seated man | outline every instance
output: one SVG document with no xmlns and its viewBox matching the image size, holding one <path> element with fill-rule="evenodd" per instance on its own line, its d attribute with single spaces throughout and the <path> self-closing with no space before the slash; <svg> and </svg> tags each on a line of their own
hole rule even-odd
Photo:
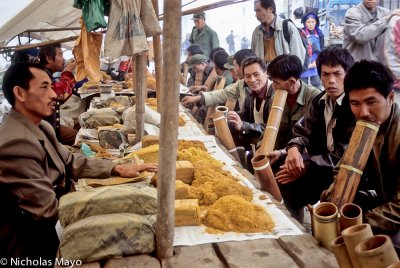
<svg viewBox="0 0 400 268">
<path fill-rule="evenodd" d="M 70 190 L 71 186 L 71 179 L 77 179 L 83 177 L 107 178 L 113 174 L 124 177 L 134 177 L 144 170 L 157 172 L 157 164 L 141 164 L 117 165 L 112 160 L 89 159 L 77 154 L 72 154 L 61 144 L 57 141 L 54 130 L 51 125 L 42 119 L 52 114 L 55 108 L 57 96 L 52 88 L 52 81 L 42 66 L 34 63 L 18 63 L 11 66 L 5 73 L 2 87 L 5 97 L 12 106 L 12 110 L 0 126 L 0 206 L 2 213 L 0 220 L 0 256 L 8 259 L 12 257 L 28 258 L 35 261 L 41 258 L 47 260 L 54 260 L 59 243 L 55 228 L 58 217 L 58 198 Z"/>
<path fill-rule="evenodd" d="M 394 95 L 393 86 L 394 80 L 393 75 L 388 68 L 377 62 L 363 60 L 354 64 L 347 74 L 344 83 L 344 89 L 349 98 L 351 109 L 356 118 L 377 123 L 380 127 L 371 152 L 361 178 L 353 204 L 357 204 L 362 208 L 366 222 L 370 224 L 375 234 L 382 233 L 387 234 L 391 236 L 398 254 L 400 253 L 400 138 L 400 112 L 398 104 L 394 102 Z"/>
<path fill-rule="evenodd" d="M 191 74 L 187 84 L 189 88 L 190 92 L 195 93 L 206 90 L 206 86 L 204 86 L 204 84 L 211 73 L 213 69 L 212 64 L 208 63 L 207 59 L 204 55 L 198 54 L 191 56 L 189 68 L 191 68 L 193 72 Z"/>
<path fill-rule="evenodd" d="M 236 146 L 244 146 L 246 150 L 250 150 L 250 144 L 255 144 L 263 132 L 268 118 L 269 104 L 273 93 L 270 89 L 270 85 L 267 74 L 267 67 L 265 62 L 261 58 L 255 57 L 247 57 L 242 63 L 242 70 L 244 75 L 244 79 L 246 92 L 243 109 L 241 112 L 229 111 L 227 117 L 228 121 L 231 126 L 232 136 L 235 142 Z"/>
<path fill-rule="evenodd" d="M 284 164 L 276 175 L 276 179 L 280 187 L 285 204 L 292 216 L 302 222 L 305 205 L 317 202 L 322 191 L 332 183 L 333 169 L 343 154 L 349 141 L 355 122 L 354 116 L 351 111 L 348 101 L 345 97 L 343 85 L 345 74 L 352 65 L 354 61 L 348 50 L 331 46 L 321 52 L 317 59 L 317 69 L 325 90 L 315 97 L 310 108 L 301 120 L 297 122 L 293 129 L 293 136 L 287 146 L 287 156 Z"/>
<path fill-rule="evenodd" d="M 225 78 L 225 82 L 224 87 L 228 86 L 228 85 L 232 84 L 233 80 L 232 75 L 231 77 L 230 71 L 226 68 L 224 66 L 227 62 L 229 55 L 223 50 L 215 52 L 213 56 L 214 68 L 218 76 L 224 77 Z"/>
<path fill-rule="evenodd" d="M 217 91 L 205 92 L 201 92 L 196 96 L 187 96 L 182 99 L 182 104 L 186 107 L 190 106 L 191 104 L 198 103 L 207 107 L 219 105 L 225 105 L 228 99 L 238 100 L 239 106 L 239 110 L 243 112 L 243 106 L 246 93 L 245 94 L 246 90 L 244 86 L 243 73 L 241 68 L 241 64 L 245 58 L 256 55 L 249 49 L 242 49 L 235 53 L 233 59 L 234 73 L 233 77 L 237 76 L 239 80 L 223 89 Z"/>
<path fill-rule="evenodd" d="M 194 45 L 190 45 L 186 50 L 186 52 L 187 56 L 185 61 L 181 63 L 181 73 L 180 82 L 184 85 L 186 86 L 188 82 L 187 76 L 188 72 L 193 78 L 195 75 L 192 70 L 193 69 L 189 68 L 189 64 L 190 60 L 193 55 L 199 54 L 203 55 L 203 51 L 199 45 L 193 44 Z M 185 73 L 185 65 L 187 68 L 187 73 Z"/>
<path fill-rule="evenodd" d="M 272 86 L 274 90 L 279 89 L 288 91 L 288 93 L 280 124 L 274 149 L 284 149 L 292 136 L 292 129 L 296 122 L 310 109 L 311 103 L 315 96 L 321 92 L 320 90 L 303 82 L 300 78 L 301 74 L 303 71 L 300 59 L 294 55 L 285 54 L 276 57 L 268 66 L 267 72 L 271 81 L 272 79 Z M 286 155 L 284 150 L 274 152 L 276 157 Z M 270 107 L 272 106 L 272 97 Z M 271 152 L 270 158 L 273 154 Z M 261 142 L 257 143 L 260 145 Z"/>
<path fill-rule="evenodd" d="M 74 61 L 68 62 L 64 69 L 65 62 L 60 43 L 41 47 L 39 50 L 40 63 L 45 69 L 52 81 L 53 89 L 57 95 L 56 112 L 46 120 L 52 124 L 56 131 L 56 134 L 60 142 L 65 145 L 73 145 L 78 131 L 72 128 L 61 125 L 60 120 L 60 105 L 64 103 L 71 95 L 73 93 L 76 82 L 73 74 L 76 64 Z M 56 80 L 52 75 L 57 72 L 62 72 L 60 78 Z"/>
</svg>

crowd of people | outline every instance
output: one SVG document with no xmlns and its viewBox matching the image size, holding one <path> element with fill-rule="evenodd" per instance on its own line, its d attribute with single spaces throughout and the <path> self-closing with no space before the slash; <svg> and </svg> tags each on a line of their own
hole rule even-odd
<svg viewBox="0 0 400 268">
<path fill-rule="evenodd" d="M 244 48 L 236 52 L 230 46 L 229 53 L 219 46 L 218 34 L 205 23 L 205 12 L 200 12 L 193 15 L 195 25 L 188 39 L 185 64 L 189 67 L 189 79 L 185 82 L 193 96 L 185 96 L 181 101 L 203 123 L 202 109 L 234 100 L 236 107 L 227 113 L 227 120 L 236 146 L 240 148 L 242 165 L 251 171 L 251 149 L 260 147 L 276 89 L 288 91 L 274 152 L 268 154 L 285 205 L 293 216 L 302 223 L 305 205 L 315 203 L 321 199 L 330 200 L 330 190 L 335 182 L 335 169 L 346 149 L 357 120 L 366 120 L 381 125 L 354 200 L 363 210 L 366 222 L 370 223 L 376 233 L 384 233 L 391 236 L 398 251 L 400 242 L 400 172 L 398 168 L 400 159 L 400 113 L 398 104 L 394 102 L 394 88 L 396 80 L 390 65 L 386 66 L 379 59 L 380 38 L 392 19 L 400 15 L 400 10 L 389 11 L 377 6 L 377 0 L 365 0 L 346 12 L 343 48 L 325 45 L 317 14 L 296 12 L 303 27 L 277 16 L 275 0 L 255 0 L 254 5 L 255 15 L 260 24 L 254 29 L 250 49 Z M 40 48 L 38 54 L 41 63 L 33 63 L 31 58 L 18 60 L 6 72 L 3 83 L 3 92 L 12 109 L 0 125 L 0 206 L 4 214 L 0 219 L 0 252 L 3 257 L 55 257 L 58 242 L 54 227 L 58 218 L 57 211 L 58 198 L 69 190 L 69 181 L 81 177 L 107 177 L 113 174 L 130 178 L 142 170 L 157 171 L 157 164 L 135 165 L 117 165 L 110 161 L 88 159 L 80 155 L 70 153 L 62 144 L 69 144 L 76 132 L 60 126 L 57 106 L 75 93 L 74 62 L 65 65 L 60 45 Z M 223 76 L 225 83 L 222 90 L 213 90 L 215 82 Z M 47 239 L 44 247 L 37 247 L 36 241 Z M 62 71 L 58 81 L 53 77 L 53 73 Z"/>
<path fill-rule="evenodd" d="M 260 24 L 254 29 L 250 49 L 241 49 L 229 57 L 233 64 L 227 64 L 234 82 L 220 91 L 212 91 L 203 86 L 201 92 L 188 87 L 196 95 L 184 97 L 181 101 L 185 107 L 223 105 L 232 98 L 237 101 L 236 109 L 227 113 L 228 124 L 243 166 L 253 173 L 250 160 L 253 156 L 251 148 L 260 146 L 276 89 L 282 89 L 288 92 L 274 150 L 268 154 L 285 205 L 293 217 L 303 222 L 305 205 L 317 203 L 322 198 L 329 201 L 332 187 L 335 182 L 336 168 L 346 149 L 357 120 L 371 121 L 381 126 L 354 200 L 364 211 L 365 221 L 370 223 L 376 233 L 390 234 L 398 252 L 400 237 L 400 173 L 395 168 L 400 159 L 399 139 L 395 136 L 398 131 L 398 104 L 394 102 L 394 92 L 397 81 L 394 73 L 398 67 L 394 61 L 396 51 L 390 41 L 381 42 L 384 38 L 388 39 L 392 33 L 384 30 L 397 25 L 388 23 L 399 18 L 399 10 L 390 11 L 378 6 L 378 1 L 363 1 L 346 12 L 345 18 L 343 47 L 335 46 L 325 46 L 323 33 L 320 28 L 318 15 L 313 11 L 304 13 L 302 8 L 294 10 L 294 22 L 278 17 L 274 0 L 255 0 L 254 5 L 255 15 Z M 285 30 L 290 34 L 289 40 L 285 35 Z M 392 53 L 382 52 L 391 48 Z M 380 59 L 390 57 L 393 61 Z"/>
</svg>

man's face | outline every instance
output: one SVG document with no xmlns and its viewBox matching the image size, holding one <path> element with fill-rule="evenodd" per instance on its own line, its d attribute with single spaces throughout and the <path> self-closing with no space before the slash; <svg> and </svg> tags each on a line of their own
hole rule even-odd
<svg viewBox="0 0 400 268">
<path fill-rule="evenodd" d="M 193 70 L 195 73 L 204 72 L 205 69 L 207 65 L 206 63 L 198 63 L 200 64 L 196 64 L 193 66 Z"/>
<path fill-rule="evenodd" d="M 35 68 L 29 68 L 34 77 L 29 83 L 29 89 L 22 89 L 22 95 L 18 101 L 21 102 L 21 109 L 23 110 L 23 114 L 35 123 L 39 123 L 42 119 L 51 115 L 55 109 L 57 95 L 55 93 L 52 88 L 52 83 L 48 75 L 45 71 Z"/>
<path fill-rule="evenodd" d="M 269 25 L 271 24 L 274 18 L 274 14 L 272 12 L 272 8 L 270 8 L 266 9 L 262 7 L 260 2 L 258 1 L 254 3 L 254 9 L 257 20 L 261 23 Z"/>
<path fill-rule="evenodd" d="M 196 19 L 195 18 L 194 23 L 196 27 L 196 28 L 200 30 L 204 28 L 205 24 L 205 20 L 203 19 Z"/>
<path fill-rule="evenodd" d="M 287 91 L 289 95 L 295 94 L 298 92 L 299 88 L 296 88 L 296 79 L 294 78 L 289 78 L 288 80 L 284 80 L 279 78 L 270 78 L 271 81 L 272 79 L 272 86 L 274 90 L 280 89 L 283 90 Z"/>
<path fill-rule="evenodd" d="M 366 8 L 370 11 L 375 11 L 379 0 L 363 0 L 363 3 Z"/>
<path fill-rule="evenodd" d="M 333 66 L 322 65 L 321 68 L 321 80 L 326 92 L 328 96 L 334 100 L 336 100 L 344 91 L 344 78 L 346 73 L 342 66 L 338 65 L 338 66 L 331 67 Z"/>
<path fill-rule="evenodd" d="M 306 26 L 308 30 L 313 31 L 315 28 L 316 24 L 316 20 L 313 18 L 308 18 L 305 23 Z"/>
<path fill-rule="evenodd" d="M 258 93 L 262 90 L 262 88 L 266 85 L 268 77 L 267 76 L 266 71 L 263 71 L 261 67 L 258 63 L 254 63 L 254 64 L 249 65 L 244 68 L 244 80 L 248 86 L 253 92 Z"/>
<path fill-rule="evenodd" d="M 384 123 L 389 117 L 394 98 L 394 92 L 392 91 L 386 98 L 381 94 L 374 88 L 370 87 L 370 88 L 355 90 L 350 91 L 349 96 L 350 103 L 351 109 L 353 113 L 357 119 L 361 119 L 373 122 L 380 124 Z"/>
<path fill-rule="evenodd" d="M 59 72 L 64 70 L 64 63 L 63 53 L 61 48 L 56 48 L 56 53 L 55 58 L 54 60 L 49 57 L 48 56 L 47 60 L 49 63 L 47 67 L 51 69 L 53 73 L 54 72 Z"/>
<path fill-rule="evenodd" d="M 234 59 L 233 63 L 234 67 L 234 71 L 233 71 L 236 75 L 238 78 L 239 79 L 243 79 L 243 74 L 242 69 L 235 59 Z"/>
</svg>

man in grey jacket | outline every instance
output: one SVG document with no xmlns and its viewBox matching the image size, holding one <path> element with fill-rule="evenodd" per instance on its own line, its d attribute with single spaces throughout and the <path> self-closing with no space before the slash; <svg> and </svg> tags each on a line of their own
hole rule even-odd
<svg viewBox="0 0 400 268">
<path fill-rule="evenodd" d="M 299 32 L 294 24 L 295 23 L 288 22 L 288 30 L 290 37 L 290 42 L 288 43 L 285 39 L 283 31 L 283 19 L 277 16 L 276 15 L 276 6 L 274 0 L 256 0 L 254 3 L 254 11 L 255 9 L 257 19 L 261 24 L 255 28 L 252 37 L 251 47 L 257 56 L 263 59 L 268 63 L 272 61 L 277 56 L 284 54 L 289 54 L 296 55 L 301 61 L 303 65 L 304 63 L 306 52 Z"/>
<path fill-rule="evenodd" d="M 343 48 L 347 49 L 353 57 L 356 62 L 362 59 L 373 60 L 378 60 L 382 45 L 379 38 L 385 31 L 392 16 L 396 15 L 400 15 L 400 9 L 393 10 L 392 12 L 388 9 L 378 6 L 378 0 L 363 0 L 360 4 L 347 10 L 345 16 L 345 20 L 343 32 Z"/>
</svg>

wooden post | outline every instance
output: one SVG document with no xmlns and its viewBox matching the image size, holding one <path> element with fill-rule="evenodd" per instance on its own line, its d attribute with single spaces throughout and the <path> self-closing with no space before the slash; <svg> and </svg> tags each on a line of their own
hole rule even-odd
<svg viewBox="0 0 400 268">
<path fill-rule="evenodd" d="M 181 6 L 181 0 L 164 0 L 164 10 L 165 18 L 163 30 L 163 34 L 164 38 L 163 43 L 164 59 L 163 57 L 164 70 L 162 78 L 162 83 L 164 88 L 161 92 L 161 121 L 160 140 L 159 163 L 159 180 L 157 184 L 158 192 L 158 206 L 156 226 L 156 253 L 157 257 L 160 261 L 173 255 L 174 225 L 174 208 L 177 146 L 179 101 L 180 51 L 180 45 L 181 29 L 181 11 L 179 7 Z"/>
<path fill-rule="evenodd" d="M 156 84 L 156 98 L 160 98 L 161 85 L 162 73 L 162 58 L 161 41 L 160 34 L 156 34 L 158 35 L 153 36 L 153 40 L 154 60 L 155 64 Z M 159 15 L 158 0 L 152 0 L 153 5 L 155 12 L 157 16 Z M 160 106 L 161 104 L 158 100 L 157 105 L 157 111 L 160 112 Z"/>
<path fill-rule="evenodd" d="M 136 56 L 132 61 L 135 61 L 135 85 L 136 107 L 135 109 L 136 113 L 136 124 L 135 141 L 136 143 L 140 142 L 144 134 L 144 118 L 145 108 L 144 104 L 146 96 L 147 88 L 147 81 L 146 77 L 147 73 L 146 64 L 146 52 Z"/>
</svg>

